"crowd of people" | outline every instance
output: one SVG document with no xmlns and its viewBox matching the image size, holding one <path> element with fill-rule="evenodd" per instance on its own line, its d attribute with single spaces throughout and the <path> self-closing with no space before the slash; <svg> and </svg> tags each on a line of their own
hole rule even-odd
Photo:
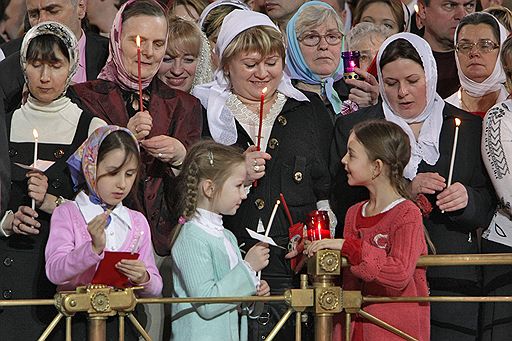
<svg viewBox="0 0 512 341">
<path fill-rule="evenodd" d="M 312 0 L 101 0 L 0 0 L 0 223 L 0 300 L 52 297 L 58 290 L 74 290 L 97 280 L 98 265 L 113 253 L 125 252 L 127 256 L 114 264 L 117 274 L 125 279 L 121 286 L 142 286 L 138 296 L 207 297 L 280 295 L 299 284 L 300 269 L 292 267 L 301 255 L 311 256 L 323 248 L 338 249 L 351 263 L 342 276 L 342 287 L 369 296 L 512 296 L 511 266 L 415 267 L 420 255 L 439 254 L 511 253 L 512 249 L 511 172 L 509 167 L 512 105 L 512 12 L 499 1 L 451 0 Z M 264 340 L 289 306 L 282 302 L 253 304 L 207 304 L 139 305 L 134 313 L 155 340 Z M 504 340 L 512 338 L 512 303 L 421 302 L 363 304 L 363 309 L 419 340 Z M 0 307 L 0 340 L 36 340 L 56 314 L 53 306 Z M 325 211 L 330 220 L 331 239 L 293 243 L 289 230 L 315 210 Z M 398 336 L 356 314 L 351 321 L 351 340 L 400 340 Z M 86 339 L 87 320 L 79 315 L 72 324 L 73 339 Z M 294 339 L 296 320 L 288 320 L 277 335 L 278 340 Z M 302 339 L 314 340 L 314 319 L 304 314 Z M 346 320 L 339 314 L 333 326 L 333 340 L 343 340 Z M 118 320 L 112 317 L 107 320 L 108 339 L 119 339 Z M 256 241 L 251 233 L 268 234 L 279 247 Z M 62 324 L 49 337 L 64 340 L 65 329 Z M 127 326 L 125 339 L 138 340 L 137 330 Z M 276 199 L 286 198 L 286 210 L 277 209 Z M 354 66 L 348 56 L 360 57 Z"/>
</svg>

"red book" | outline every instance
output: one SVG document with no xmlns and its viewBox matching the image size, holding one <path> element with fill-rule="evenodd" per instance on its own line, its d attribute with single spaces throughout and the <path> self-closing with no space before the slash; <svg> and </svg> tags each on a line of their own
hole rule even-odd
<svg viewBox="0 0 512 341">
<path fill-rule="evenodd" d="M 128 278 L 118 270 L 115 266 L 118 262 L 124 259 L 128 259 L 133 260 L 138 259 L 139 255 L 138 253 L 122 252 L 116 252 L 104 251 L 104 257 L 101 261 L 91 282 L 93 284 L 103 284 L 108 286 L 112 286 L 118 288 L 126 288 L 131 286 Z"/>
</svg>

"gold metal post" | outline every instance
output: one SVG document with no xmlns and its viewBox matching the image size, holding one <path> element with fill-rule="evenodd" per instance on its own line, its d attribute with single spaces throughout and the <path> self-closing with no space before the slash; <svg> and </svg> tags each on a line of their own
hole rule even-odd
<svg viewBox="0 0 512 341">
<path fill-rule="evenodd" d="M 295 321 L 295 340 L 297 341 L 301 341 L 301 317 L 302 313 L 300 312 L 296 312 Z"/>
<path fill-rule="evenodd" d="M 149 335 L 138 321 L 133 314 L 129 313 L 127 315 L 130 320 L 137 330 L 146 341 L 151 341 L 151 337 Z"/>
<path fill-rule="evenodd" d="M 351 314 L 347 312 L 346 311 L 345 322 L 345 339 L 346 341 L 350 341 L 351 339 Z"/>
<path fill-rule="evenodd" d="M 368 313 L 363 310 L 361 310 L 357 313 L 371 322 L 407 340 L 412 341 L 418 341 L 418 340 L 404 332 L 379 319 L 376 317 Z"/>
<path fill-rule="evenodd" d="M 274 327 L 266 339 L 268 341 L 272 341 L 274 338 L 284 325 L 288 319 L 292 314 L 293 313 L 293 309 L 291 308 L 289 308 L 285 313 Z"/>
<path fill-rule="evenodd" d="M 107 317 L 98 316 L 92 317 L 90 316 L 88 320 L 89 330 L 89 340 L 92 341 L 106 341 L 106 323 Z"/>
<path fill-rule="evenodd" d="M 66 341 L 72 341 L 72 316 L 66 316 Z"/>
<path fill-rule="evenodd" d="M 38 341 L 42 341 L 46 340 L 55 327 L 58 323 L 63 316 L 65 315 L 59 312 L 45 330 L 41 335 Z"/>
<path fill-rule="evenodd" d="M 125 313 L 119 313 L 119 341 L 124 341 L 125 339 Z"/>
</svg>

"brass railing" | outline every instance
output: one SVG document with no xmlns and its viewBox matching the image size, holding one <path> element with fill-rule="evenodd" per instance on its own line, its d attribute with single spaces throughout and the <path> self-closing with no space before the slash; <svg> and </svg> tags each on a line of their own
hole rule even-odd
<svg viewBox="0 0 512 341">
<path fill-rule="evenodd" d="M 301 317 L 306 311 L 313 313 L 315 321 L 315 341 L 328 341 L 332 339 L 333 316 L 344 310 L 346 314 L 345 327 L 346 340 L 350 340 L 350 323 L 352 314 L 357 314 L 375 324 L 407 340 L 416 339 L 363 310 L 362 306 L 367 303 L 412 302 L 512 302 L 512 296 L 482 297 L 439 296 L 423 297 L 363 297 L 360 291 L 343 291 L 341 287 L 335 285 L 335 279 L 341 274 L 341 268 L 349 266 L 347 260 L 340 256 L 339 251 L 329 250 L 320 250 L 316 255 L 308 260 L 308 274 L 301 276 L 300 288 L 287 290 L 284 295 L 264 297 L 223 297 L 201 298 L 137 298 L 135 293 L 140 287 L 117 290 L 101 285 L 94 285 L 86 287 L 80 287 L 73 291 L 57 293 L 53 299 L 0 300 L 0 307 L 36 305 L 55 305 L 59 312 L 38 340 L 45 340 L 63 317 L 66 322 L 66 341 L 72 340 L 71 327 L 72 317 L 77 313 L 87 313 L 89 320 L 89 339 L 93 341 L 106 340 L 106 321 L 108 317 L 118 315 L 120 340 L 124 341 L 125 318 L 128 318 L 145 340 L 150 340 L 150 337 L 132 313 L 137 304 L 208 303 L 269 302 L 287 302 L 289 308 L 265 340 L 273 340 L 286 321 L 295 313 L 296 325 L 296 341 L 301 341 Z M 420 267 L 476 265 L 512 265 L 512 254 L 486 254 L 472 255 L 460 254 L 458 255 L 436 255 L 422 256 L 416 265 Z M 308 276 L 312 283 L 308 287 Z"/>
</svg>

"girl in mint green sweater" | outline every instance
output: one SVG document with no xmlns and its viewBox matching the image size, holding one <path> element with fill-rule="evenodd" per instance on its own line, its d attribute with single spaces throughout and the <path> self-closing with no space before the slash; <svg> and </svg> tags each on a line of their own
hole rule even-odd
<svg viewBox="0 0 512 341">
<path fill-rule="evenodd" d="M 259 243 L 248 251 L 246 257 L 242 259 L 235 236 L 223 227 L 222 216 L 235 214 L 242 200 L 246 198 L 245 182 L 247 173 L 245 157 L 241 152 L 232 147 L 221 145 L 211 141 L 204 141 L 194 146 L 189 152 L 184 162 L 181 176 L 183 213 L 172 246 L 174 297 L 218 297 L 260 295 L 269 295 L 270 289 L 266 282 L 258 279 L 256 273 L 265 267 L 269 261 L 269 250 L 267 244 Z M 179 303 L 172 306 L 172 340 L 227 340 L 247 340 L 247 321 L 243 315 L 240 327 L 238 313 L 240 304 L 202 304 Z"/>
</svg>

